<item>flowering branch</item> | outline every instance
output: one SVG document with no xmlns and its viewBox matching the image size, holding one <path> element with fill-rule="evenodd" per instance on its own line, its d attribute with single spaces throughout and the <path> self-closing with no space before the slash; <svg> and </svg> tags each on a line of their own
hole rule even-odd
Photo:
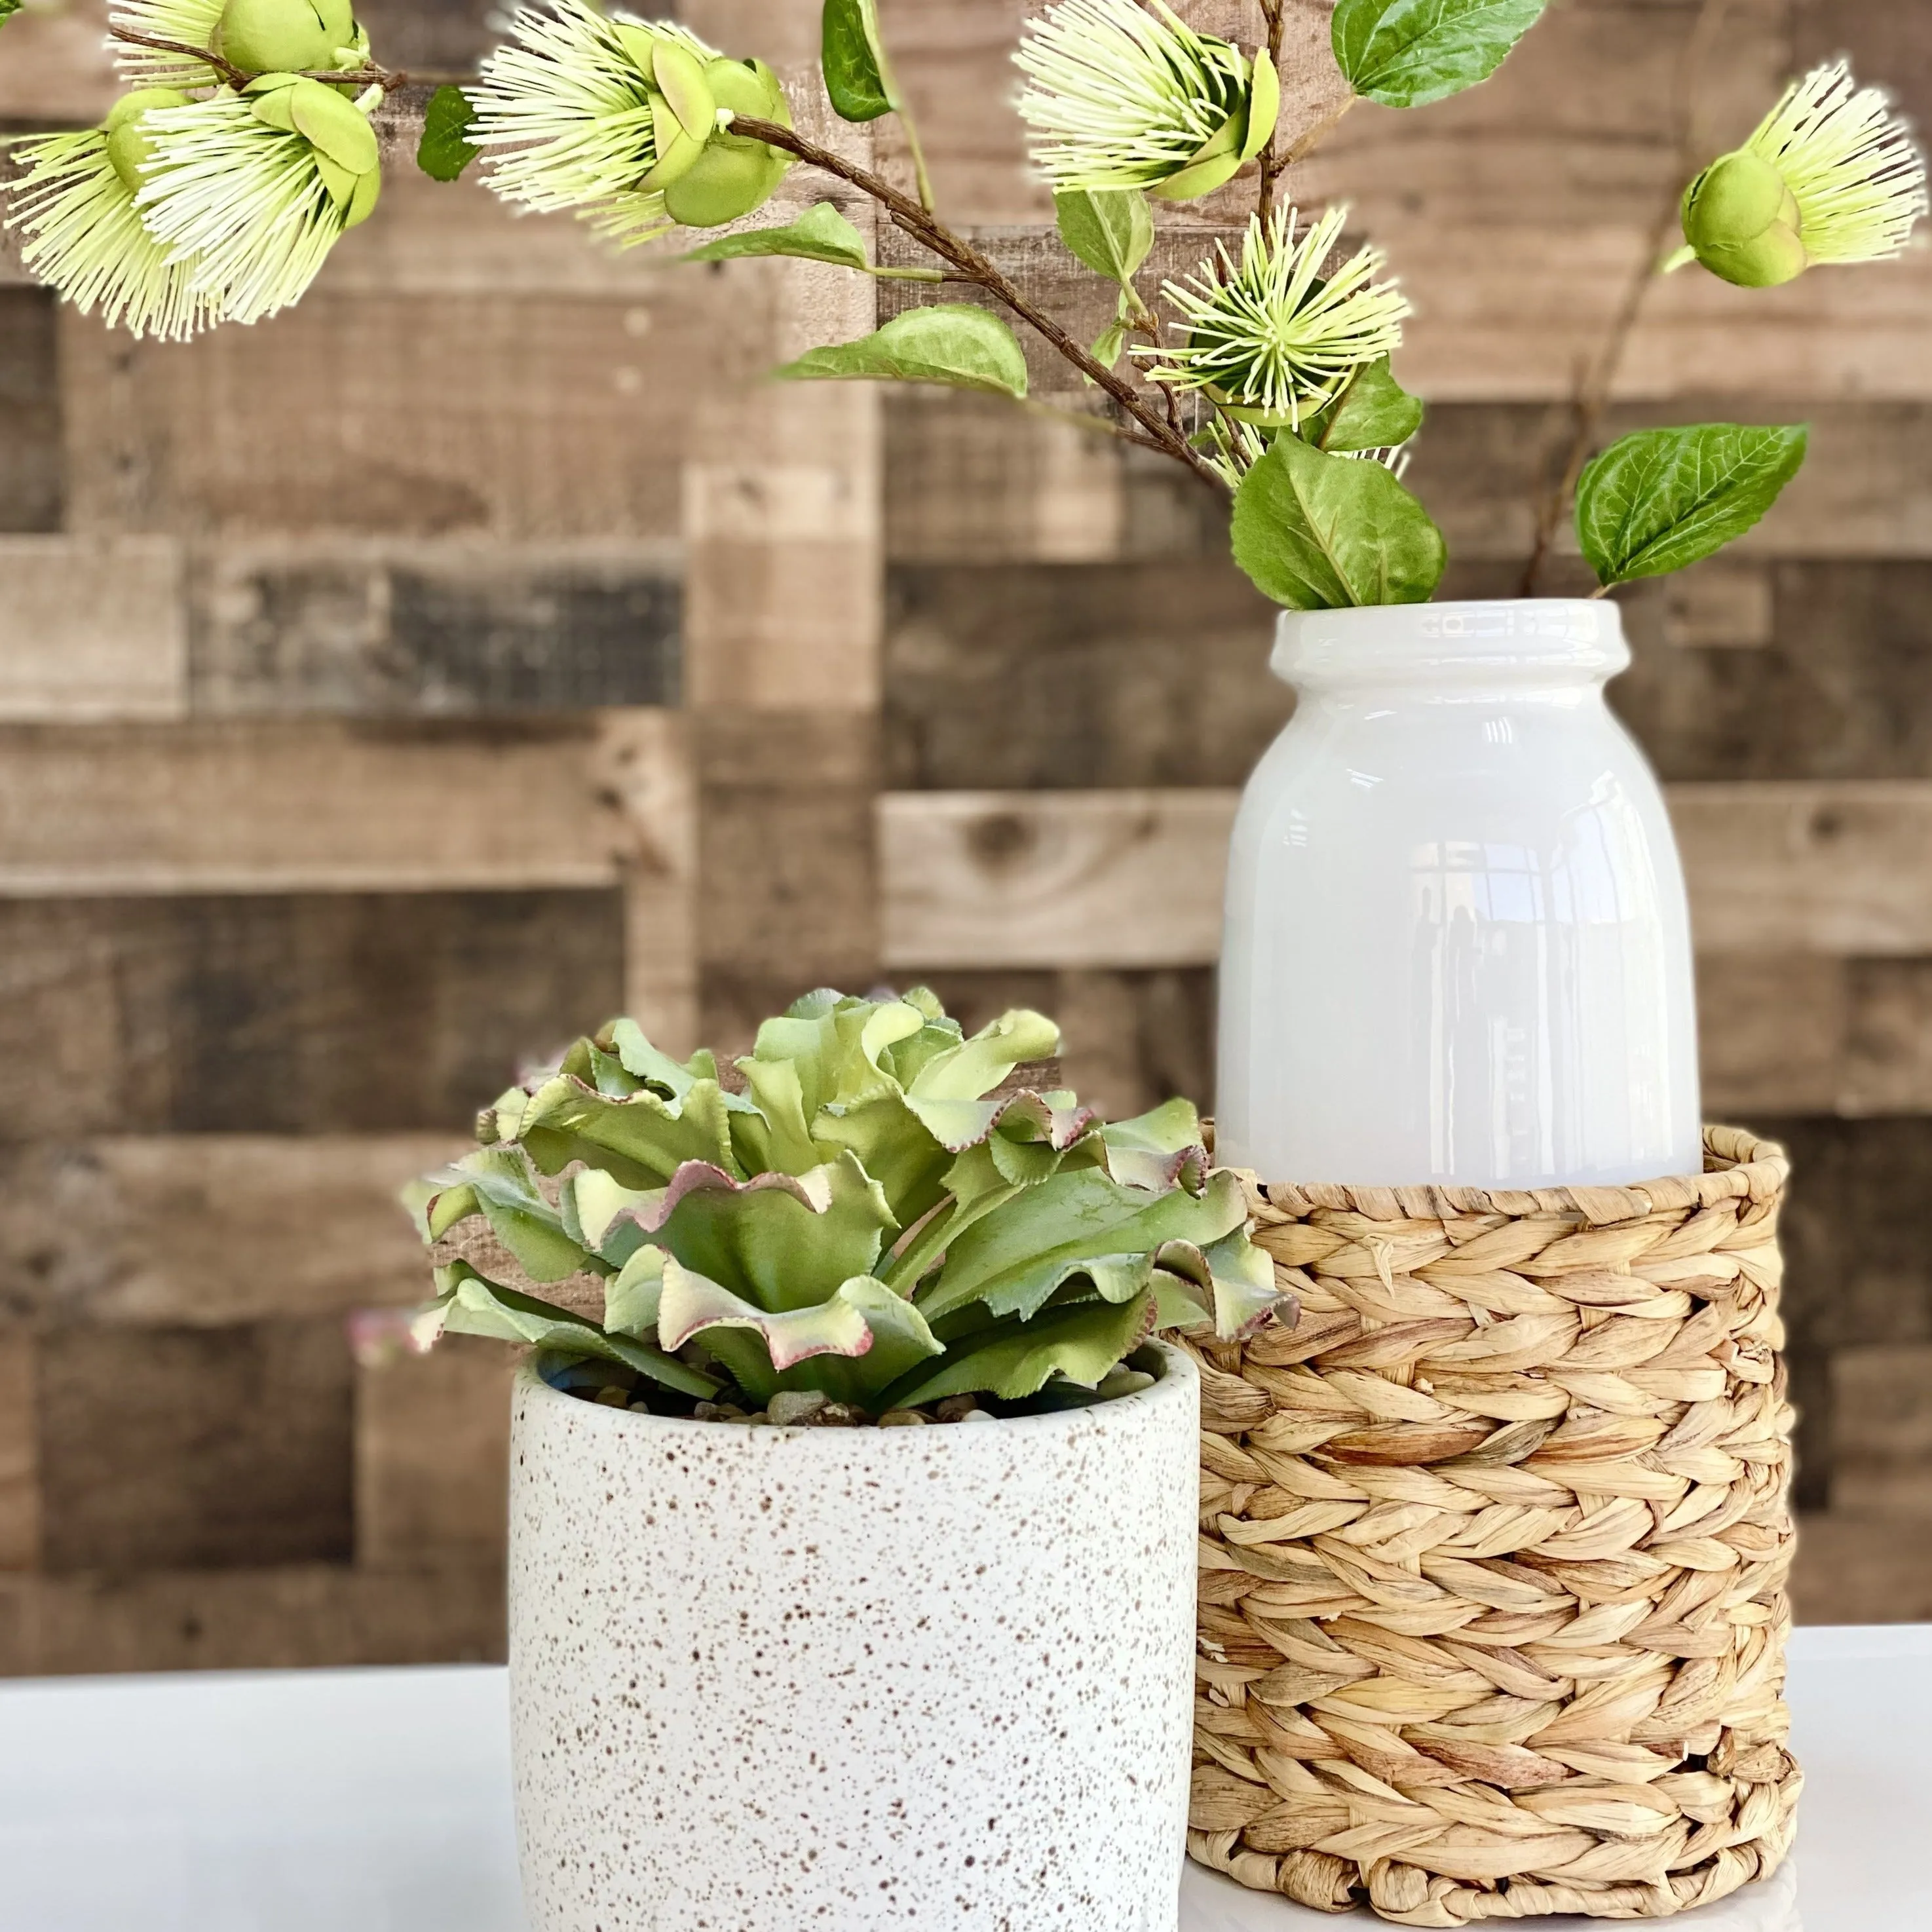
<svg viewBox="0 0 1932 1932">
<path fill-rule="evenodd" d="M 860 190 L 886 208 L 896 226 L 957 269 L 960 279 L 982 286 L 1006 308 L 1025 322 L 1086 380 L 1103 391 L 1140 426 L 1151 446 L 1181 462 L 1204 479 L 1218 485 L 1221 479 L 1178 426 L 1138 389 L 1096 358 L 1054 319 L 1034 304 L 989 258 L 941 224 L 929 211 L 878 175 L 776 122 L 740 115 L 731 123 L 733 134 L 790 152 L 798 159 Z"/>
<path fill-rule="evenodd" d="M 215 70 L 226 85 L 238 93 L 244 91 L 256 76 L 241 68 L 211 49 L 144 34 L 112 24 L 108 30 L 110 40 L 201 62 Z M 300 76 L 330 84 L 380 87 L 386 95 L 410 84 L 411 76 L 371 65 L 359 70 L 305 72 Z"/>
</svg>

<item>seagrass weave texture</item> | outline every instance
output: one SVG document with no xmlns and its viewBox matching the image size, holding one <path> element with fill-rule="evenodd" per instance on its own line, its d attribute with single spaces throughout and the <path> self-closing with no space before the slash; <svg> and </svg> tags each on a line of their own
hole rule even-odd
<svg viewBox="0 0 1932 1932">
<path fill-rule="evenodd" d="M 1780 1352 L 1777 1214 L 1788 1170 L 1780 1149 L 1736 1130 L 1708 1129 L 1705 1174 L 1628 1187 L 1535 1192 L 1270 1186 L 1253 1195 L 1258 1236 L 1304 1311 L 1298 1326 L 1196 1348 L 1204 1370 L 1202 1546 L 1192 1856 L 1247 1884 L 1334 1912 L 1364 1902 L 1396 1923 L 1436 1928 L 1554 1912 L 1658 1918 L 1714 1900 L 1775 1868 L 1790 1846 L 1801 1775 L 1785 1748 L 1790 1420 Z"/>
</svg>

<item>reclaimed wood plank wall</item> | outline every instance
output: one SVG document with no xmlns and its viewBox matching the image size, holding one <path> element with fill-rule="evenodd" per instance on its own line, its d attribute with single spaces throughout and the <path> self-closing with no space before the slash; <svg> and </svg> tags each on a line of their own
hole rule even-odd
<svg viewBox="0 0 1932 1932">
<path fill-rule="evenodd" d="M 679 273 L 598 254 L 568 221 L 510 222 L 482 192 L 402 175 L 298 311 L 182 348 L 135 345 L 56 308 L 0 252 L 0 1672 L 488 1656 L 499 1646 L 504 1361 L 483 1344 L 410 1357 L 391 1316 L 422 1281 L 394 1186 L 445 1152 L 518 1064 L 626 1006 L 671 1043 L 742 1044 L 758 1016 L 809 985 L 926 976 L 970 1018 L 1021 999 L 1063 1019 L 1071 1078 L 1120 1109 L 1210 1086 L 1215 897 L 1230 795 L 1288 710 L 1264 672 L 1270 612 L 1229 565 L 1214 500 L 1154 460 L 972 398 L 760 386 L 771 362 L 869 326 L 873 294 L 832 271 L 762 262 Z M 1749 298 L 1689 275 L 1660 290 L 1635 337 L 1613 414 L 1622 424 L 1721 415 L 1814 423 L 1814 460 L 1774 519 L 1728 558 L 1626 599 L 1637 658 L 1616 699 L 1670 785 L 1696 896 L 1711 1108 L 1786 1137 L 1801 1162 L 1791 1226 L 1795 1378 L 1804 1410 L 1809 1615 L 1932 1616 L 1932 1281 L 1918 1205 L 1932 1168 L 1931 253 L 1892 267 Z M 1527 549 L 1533 493 L 1565 438 L 1575 368 L 1599 339 L 1673 172 L 1668 102 L 1688 0 L 1561 0 L 1494 83 L 1419 116 L 1358 110 L 1293 184 L 1303 201 L 1348 197 L 1418 301 L 1402 373 L 1434 405 L 1413 472 L 1456 548 L 1450 595 L 1507 590 Z M 1019 0 L 886 0 L 944 201 L 1048 291 L 1062 275 L 1006 104 Z M 1874 0 L 1731 0 L 1725 61 L 1700 98 L 1714 144 L 1740 135 L 1787 70 L 1844 48 L 1932 121 L 1932 22 Z M 95 114 L 108 95 L 94 0 L 12 25 L 0 58 L 0 126 Z M 367 0 L 377 46 L 397 65 L 466 64 L 490 37 L 485 0 Z M 805 59 L 817 10 L 761 0 L 692 0 L 682 17 L 731 49 Z M 1233 213 L 1224 197 L 1162 236 L 1176 266 Z M 1196 12 L 1253 33 L 1233 0 Z"/>
</svg>

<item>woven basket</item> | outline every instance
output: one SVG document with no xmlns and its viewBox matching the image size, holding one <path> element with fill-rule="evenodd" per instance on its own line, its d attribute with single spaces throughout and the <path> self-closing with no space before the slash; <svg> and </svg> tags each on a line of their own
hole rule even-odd
<svg viewBox="0 0 1932 1932">
<path fill-rule="evenodd" d="M 1197 1348 L 1204 1378 L 1197 1753 L 1189 1850 L 1201 1863 L 1324 1911 L 1366 1904 L 1394 1923 L 1435 1928 L 1550 1913 L 1660 1918 L 1714 1900 L 1776 1868 L 1790 1844 L 1801 1775 L 1784 1748 L 1791 1412 L 1784 1399 L 1775 1226 L 1788 1168 L 1780 1148 L 1732 1129 L 1708 1130 L 1705 1174 L 1632 1186 L 1533 1192 L 1274 1186 L 1252 1192 L 1258 1240 L 1303 1306 L 1300 1325 Z"/>
</svg>

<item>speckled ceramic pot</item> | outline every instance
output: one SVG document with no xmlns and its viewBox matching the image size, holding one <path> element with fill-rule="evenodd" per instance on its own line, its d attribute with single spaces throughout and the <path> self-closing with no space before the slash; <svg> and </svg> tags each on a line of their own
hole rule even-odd
<svg viewBox="0 0 1932 1932">
<path fill-rule="evenodd" d="M 888 1430 L 754 1428 L 638 1416 L 557 1394 L 526 1366 L 513 1397 L 510 1650 L 518 1809 L 526 1896 L 535 1932 L 852 1932 L 918 1925 L 956 1932 L 1174 1932 L 1190 1755 L 1198 1393 L 1192 1364 L 1166 1346 L 1153 1388 L 1094 1408 L 1010 1420 Z"/>
</svg>

